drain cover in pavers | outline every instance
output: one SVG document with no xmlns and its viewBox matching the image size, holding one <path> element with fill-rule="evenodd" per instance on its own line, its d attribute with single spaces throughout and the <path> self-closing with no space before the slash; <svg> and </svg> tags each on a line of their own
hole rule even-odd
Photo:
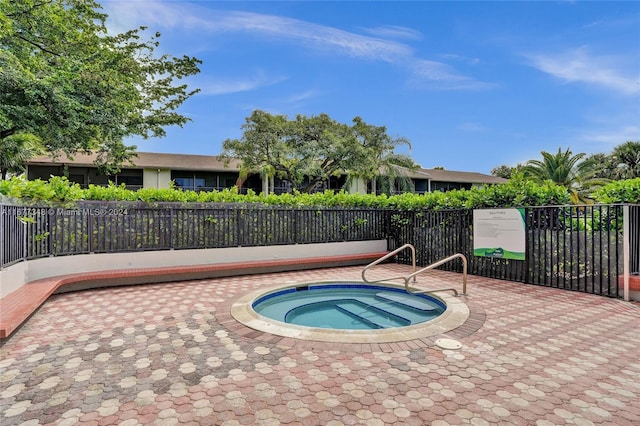
<svg viewBox="0 0 640 426">
<path fill-rule="evenodd" d="M 455 350 L 459 349 L 462 347 L 462 343 L 452 339 L 442 338 L 437 340 L 436 339 L 435 343 L 440 349 Z"/>
</svg>

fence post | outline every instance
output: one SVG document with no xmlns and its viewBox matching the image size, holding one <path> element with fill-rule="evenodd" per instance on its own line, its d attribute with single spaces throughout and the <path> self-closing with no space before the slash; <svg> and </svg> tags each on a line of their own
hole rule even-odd
<svg viewBox="0 0 640 426">
<path fill-rule="evenodd" d="M 532 210 L 528 207 L 524 207 L 525 231 L 525 258 L 522 262 L 524 271 L 522 277 L 524 283 L 531 283 L 531 271 L 530 264 L 533 250 L 530 249 L 531 237 L 530 239 L 531 226 L 531 222 L 530 215 L 534 214 Z M 557 213 L 556 212 L 550 213 L 550 209 L 546 208 L 545 207 L 543 211 L 546 216 Z"/>
<path fill-rule="evenodd" d="M 24 227 L 23 236 L 23 260 L 27 260 L 28 256 L 28 249 L 27 245 L 28 239 L 28 223 L 27 221 L 23 221 L 23 229 Z"/>
<path fill-rule="evenodd" d="M 239 206 L 236 210 L 236 217 L 237 241 L 238 247 L 242 247 L 244 241 L 241 240 L 241 209 Z"/>
<path fill-rule="evenodd" d="M 177 236 L 177 232 L 175 232 L 174 225 L 175 222 L 174 217 L 174 206 L 170 206 L 169 223 L 169 233 L 170 233 L 169 237 L 170 243 L 169 241 L 170 249 L 172 250 L 174 249 L 176 245 L 174 241 L 175 237 Z"/>
<path fill-rule="evenodd" d="M 298 242 L 298 233 L 299 235 L 298 227 L 300 223 L 303 223 L 301 219 L 300 218 L 301 215 L 303 210 L 299 209 L 293 209 L 289 211 L 292 213 L 293 222 L 293 226 L 290 227 L 293 231 L 292 235 L 289 242 L 291 244 L 297 244 Z"/>
<path fill-rule="evenodd" d="M 630 272 L 630 216 L 629 205 L 625 204 L 623 207 L 623 295 L 625 302 L 630 300 L 629 290 Z"/>
<path fill-rule="evenodd" d="M 87 223 L 88 245 L 87 247 L 90 254 L 94 254 L 93 233 L 94 225 L 93 221 L 93 217 L 92 213 L 91 208 L 83 207 L 87 209 L 86 211 Z"/>
</svg>

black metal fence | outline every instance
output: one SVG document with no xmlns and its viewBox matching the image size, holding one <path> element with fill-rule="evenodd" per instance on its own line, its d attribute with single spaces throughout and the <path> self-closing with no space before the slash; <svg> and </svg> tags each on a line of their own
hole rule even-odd
<svg viewBox="0 0 640 426">
<path fill-rule="evenodd" d="M 585 206 L 531 207 L 525 208 L 526 234 L 526 260 L 516 260 L 473 256 L 473 210 L 397 212 L 391 216 L 389 248 L 394 249 L 406 243 L 415 245 L 419 264 L 427 265 L 455 253 L 463 253 L 469 260 L 468 270 L 470 274 L 585 292 L 614 297 L 619 297 L 618 277 L 623 272 L 623 205 L 589 205 Z M 640 268 L 640 206 L 630 206 L 630 266 L 632 273 Z M 454 262 L 442 266 L 441 269 L 461 272 L 462 264 Z M 404 263 L 411 262 L 407 252 L 397 260 Z"/>
<path fill-rule="evenodd" d="M 161 205 L 150 207 L 138 204 L 108 203 L 83 203 L 73 208 L 56 208 L 1 205 L 0 238 L 0 266 L 6 266 L 25 259 L 74 254 L 125 252 L 176 249 L 216 248 L 318 243 L 386 239 L 387 211 L 368 209 L 345 209 L 262 207 L 247 204 L 208 206 Z"/>
<path fill-rule="evenodd" d="M 190 205 L 162 204 L 155 207 L 134 203 L 104 203 L 84 202 L 72 208 L 30 207 L 0 204 L 0 268 L 25 259 L 73 254 L 276 245 L 388 239 L 388 248 L 392 250 L 406 243 L 416 246 L 418 265 L 427 265 L 455 253 L 465 254 L 469 261 L 469 274 L 580 291 L 615 297 L 619 296 L 618 279 L 623 269 L 623 205 L 591 205 L 587 206 L 531 207 L 525 209 L 526 233 L 526 261 L 473 256 L 473 210 L 432 211 L 399 211 L 364 209 L 265 207 L 245 204 L 229 205 Z M 640 269 L 640 206 L 630 206 L 630 268 L 637 273 Z M 441 266 L 446 270 L 461 271 L 461 263 L 454 262 Z M 395 259 L 402 263 L 410 263 L 409 252 L 403 252 Z"/>
</svg>

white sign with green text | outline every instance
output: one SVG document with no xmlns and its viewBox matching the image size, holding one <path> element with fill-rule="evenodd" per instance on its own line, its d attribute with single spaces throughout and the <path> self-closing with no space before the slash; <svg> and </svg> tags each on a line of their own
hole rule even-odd
<svg viewBox="0 0 640 426">
<path fill-rule="evenodd" d="M 511 208 L 507 209 L 481 209 L 473 211 L 473 230 L 474 256 L 490 257 L 521 260 L 525 260 L 526 240 L 526 230 L 524 209 Z"/>
</svg>

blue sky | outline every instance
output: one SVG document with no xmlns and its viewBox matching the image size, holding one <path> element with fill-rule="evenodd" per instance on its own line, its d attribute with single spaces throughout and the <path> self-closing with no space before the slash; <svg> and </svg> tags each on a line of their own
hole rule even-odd
<svg viewBox="0 0 640 426">
<path fill-rule="evenodd" d="M 542 157 L 539 152 L 570 148 L 575 153 L 609 153 L 613 147 L 629 140 L 640 140 L 640 2 L 583 2 L 579 1 L 517 2 L 293 1 L 289 2 L 101 0 L 111 31 L 123 31 L 143 24 L 161 33 L 161 53 L 194 55 L 202 60 L 201 73 L 187 80 L 203 91 L 182 105 L 180 112 L 194 120 L 183 127 L 169 128 L 166 138 L 148 140 L 130 139 L 142 151 L 217 155 L 225 138 L 241 138 L 244 120 L 256 109 L 289 116 L 326 114 L 345 124 L 358 115 L 370 124 L 387 126 L 389 135 L 407 137 L 412 144 L 411 156 L 426 169 L 441 165 L 447 169 L 489 173 L 492 168 Z"/>
</svg>

